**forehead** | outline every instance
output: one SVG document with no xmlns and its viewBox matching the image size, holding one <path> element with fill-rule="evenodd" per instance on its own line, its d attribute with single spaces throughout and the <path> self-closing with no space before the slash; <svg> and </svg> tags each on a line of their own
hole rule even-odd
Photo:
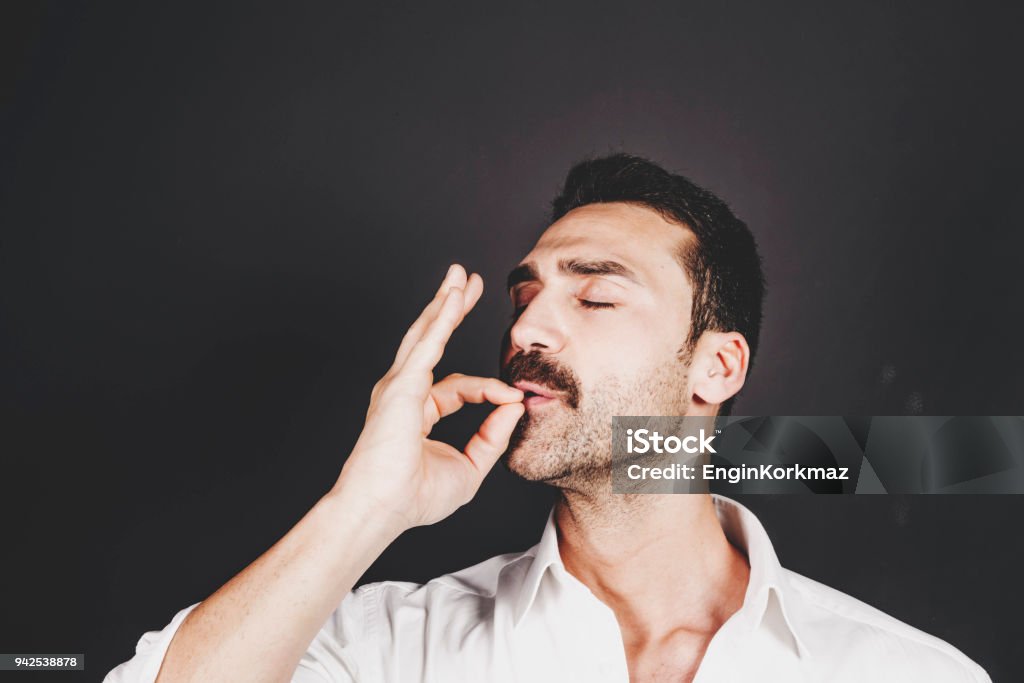
<svg viewBox="0 0 1024 683">
<path fill-rule="evenodd" d="M 687 283 L 678 256 L 683 247 L 694 239 L 689 229 L 676 223 L 670 223 L 654 210 L 636 205 L 617 202 L 587 205 L 574 209 L 553 224 L 545 231 L 529 254 L 520 263 L 533 263 L 543 272 L 553 259 L 573 257 L 618 260 L 631 269 L 650 284 Z"/>
</svg>

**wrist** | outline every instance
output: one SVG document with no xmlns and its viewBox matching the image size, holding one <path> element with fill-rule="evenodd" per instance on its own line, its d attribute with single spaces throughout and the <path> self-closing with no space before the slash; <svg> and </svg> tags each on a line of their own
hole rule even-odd
<svg viewBox="0 0 1024 683">
<path fill-rule="evenodd" d="M 359 482 L 352 481 L 342 475 L 331 490 L 319 501 L 318 506 L 324 508 L 326 515 L 334 523 L 356 528 L 369 541 L 378 540 L 385 547 L 413 525 L 409 523 L 408 518 L 383 501 L 377 499 Z"/>
</svg>

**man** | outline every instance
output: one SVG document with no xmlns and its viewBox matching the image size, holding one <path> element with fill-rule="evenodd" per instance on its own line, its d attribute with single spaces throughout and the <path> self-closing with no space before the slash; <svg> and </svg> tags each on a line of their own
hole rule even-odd
<svg viewBox="0 0 1024 683">
<path fill-rule="evenodd" d="M 611 489 L 611 418 L 615 415 L 724 415 L 743 386 L 757 346 L 764 289 L 759 257 L 749 229 L 715 196 L 641 158 L 616 155 L 576 165 L 554 205 L 554 221 L 508 279 L 515 315 L 502 347 L 502 380 L 454 374 L 434 384 L 432 373 L 451 334 L 482 294 L 482 280 L 453 265 L 434 298 L 400 343 L 393 365 L 372 391 L 365 426 L 333 489 L 275 546 L 202 603 L 179 613 L 163 631 L 145 634 L 133 659 L 111 672 L 107 681 L 439 681 L 874 681 L 988 681 L 984 671 L 954 648 L 834 590 L 781 568 L 763 528 L 749 511 L 729 499 L 704 495 L 615 495 Z M 504 452 L 507 468 L 527 479 L 549 483 L 561 492 L 539 544 L 526 552 L 501 556 L 420 586 L 393 581 L 351 588 L 374 559 L 405 529 L 442 520 L 473 497 L 486 473 Z M 496 405 L 462 451 L 428 437 L 433 425 L 468 402 Z"/>
</svg>

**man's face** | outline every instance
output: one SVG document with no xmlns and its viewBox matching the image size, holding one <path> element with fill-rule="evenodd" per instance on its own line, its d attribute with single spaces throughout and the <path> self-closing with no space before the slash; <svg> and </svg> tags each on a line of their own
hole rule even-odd
<svg viewBox="0 0 1024 683">
<path fill-rule="evenodd" d="M 525 411 L 503 460 L 510 470 L 527 479 L 546 481 L 567 488 L 585 487 L 608 477 L 611 458 L 611 418 L 615 415 L 685 415 L 689 405 L 687 363 L 683 350 L 689 329 L 692 288 L 676 256 L 693 234 L 681 226 L 667 222 L 656 211 L 620 202 L 578 207 L 549 227 L 509 278 L 514 320 L 502 344 L 502 378 L 526 391 Z"/>
</svg>

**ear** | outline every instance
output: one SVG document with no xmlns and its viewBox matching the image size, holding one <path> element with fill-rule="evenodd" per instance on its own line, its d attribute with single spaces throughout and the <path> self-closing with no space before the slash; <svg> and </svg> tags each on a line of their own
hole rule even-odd
<svg viewBox="0 0 1024 683">
<path fill-rule="evenodd" d="M 738 332 L 709 332 L 704 333 L 698 341 L 691 363 L 691 405 L 696 414 L 705 415 L 717 414 L 720 405 L 738 393 L 744 385 L 749 363 L 750 351 L 746 339 Z"/>
</svg>

